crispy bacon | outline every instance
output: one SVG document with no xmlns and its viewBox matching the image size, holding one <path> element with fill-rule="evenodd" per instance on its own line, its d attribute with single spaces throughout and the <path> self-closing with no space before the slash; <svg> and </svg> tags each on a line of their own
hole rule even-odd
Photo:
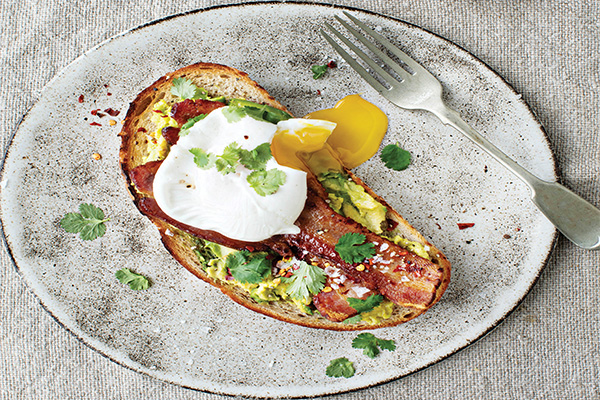
<svg viewBox="0 0 600 400">
<path fill-rule="evenodd" d="M 301 230 L 300 234 L 281 235 L 259 242 L 246 242 L 230 239 L 216 232 L 195 228 L 175 220 L 162 211 L 154 199 L 149 197 L 139 199 L 140 210 L 145 214 L 162 220 L 192 235 L 236 249 L 265 250 L 269 248 L 284 256 L 294 255 L 298 258 L 316 257 L 330 262 L 339 267 L 349 279 L 346 284 L 331 292 L 318 294 L 314 299 L 314 304 L 324 316 L 335 321 L 345 319 L 357 313 L 349 305 L 346 299 L 354 286 L 368 289 L 368 293 L 380 293 L 395 304 L 416 309 L 427 309 L 435 299 L 436 289 L 441 284 L 442 270 L 434 263 L 418 256 L 390 241 L 375 234 L 356 222 L 333 211 L 325 201 L 327 196 L 323 188 L 313 176 L 308 178 L 308 198 L 303 211 L 295 223 Z M 361 264 L 346 263 L 334 249 L 340 237 L 347 233 L 359 233 L 365 236 L 367 241 L 375 244 L 376 252 L 375 256 Z M 152 162 L 131 171 L 131 179 L 142 193 L 152 194 L 152 180 L 160 162 Z"/>
<path fill-rule="evenodd" d="M 190 119 L 203 114 L 207 114 L 216 109 L 217 109 L 226 105 L 217 101 L 212 101 L 199 99 L 195 100 L 187 99 L 174 104 L 171 110 L 171 117 L 177 121 L 180 126 L 186 123 Z"/>
<path fill-rule="evenodd" d="M 132 182 L 136 186 L 137 190 L 147 195 L 152 196 L 153 194 L 153 182 L 156 172 L 162 163 L 162 159 L 161 161 L 152 161 L 134 168 L 130 171 L 129 176 Z"/>
<path fill-rule="evenodd" d="M 162 129 L 161 132 L 162 136 L 164 137 L 168 144 L 172 146 L 176 144 L 179 138 L 179 136 L 180 128 L 172 127 L 169 126 Z"/>
<path fill-rule="evenodd" d="M 313 302 L 318 311 L 325 317 L 330 320 L 336 322 L 340 322 L 357 314 L 357 311 L 350 306 L 345 295 L 336 290 L 334 290 L 327 292 L 321 292 L 313 298 Z"/>
<path fill-rule="evenodd" d="M 302 213 L 296 221 L 301 230 L 300 234 L 284 236 L 289 244 L 315 255 L 329 260 L 339 266 L 343 271 L 371 289 L 377 288 L 387 298 L 396 304 L 407 307 L 426 309 L 435 299 L 436 288 L 441 284 L 442 272 L 436 264 L 414 254 L 394 243 L 371 232 L 361 225 L 348 218 L 334 212 L 325 201 L 327 197 L 323 189 L 314 178 L 309 177 L 308 185 L 309 187 L 308 200 Z M 362 265 L 365 267 L 364 271 L 357 271 L 357 264 L 346 263 L 334 249 L 341 236 L 348 233 L 359 233 L 365 236 L 367 241 L 375 244 L 377 252 L 369 264 L 366 260 Z"/>
<path fill-rule="evenodd" d="M 350 297 L 354 298 L 365 299 L 372 295 L 377 294 L 377 292 L 366 288 L 360 283 L 347 278 L 342 282 L 338 279 L 328 276 L 326 287 L 332 290 L 322 291 L 313 298 L 313 302 L 318 311 L 328 319 L 335 322 L 340 322 L 357 314 L 357 311 L 351 307 L 347 299 Z"/>
<path fill-rule="evenodd" d="M 160 219 L 181 230 L 197 237 L 229 247 L 235 249 L 242 250 L 261 251 L 273 250 L 285 257 L 292 256 L 288 247 L 273 238 L 260 242 L 248 242 L 232 239 L 212 230 L 206 230 L 197 228 L 180 222 L 167 215 L 158 205 L 155 199 L 150 197 L 144 197 L 138 200 L 138 206 L 141 212 L 145 215 Z"/>
</svg>

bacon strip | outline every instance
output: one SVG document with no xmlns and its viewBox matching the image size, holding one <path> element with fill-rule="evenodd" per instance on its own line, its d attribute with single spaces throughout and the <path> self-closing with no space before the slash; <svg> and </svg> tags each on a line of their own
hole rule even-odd
<svg viewBox="0 0 600 400">
<path fill-rule="evenodd" d="M 168 144 L 172 146 L 176 144 L 179 138 L 179 136 L 180 128 L 172 127 L 169 126 L 162 129 L 161 132 L 162 136 L 164 137 Z"/>
<path fill-rule="evenodd" d="M 294 247 L 303 249 L 312 254 L 330 260 L 351 276 L 356 277 L 368 288 L 377 288 L 387 298 L 396 304 L 407 307 L 425 309 L 435 300 L 436 288 L 441 284 L 442 270 L 435 264 L 410 252 L 396 244 L 371 232 L 363 226 L 348 218 L 334 212 L 325 201 L 327 197 L 323 189 L 314 178 L 309 177 L 309 193 L 306 205 L 296 224 L 302 231 L 297 235 L 286 235 L 285 239 Z M 365 236 L 367 241 L 376 244 L 376 254 L 371 263 L 364 262 L 365 271 L 357 272 L 357 264 L 346 263 L 335 250 L 335 246 L 343 235 L 348 233 L 359 233 Z"/>
<path fill-rule="evenodd" d="M 345 295 L 336 290 L 333 290 L 329 292 L 321 292 L 313 297 L 313 303 L 319 312 L 328 319 L 334 322 L 340 322 L 357 314 L 357 311 L 350 306 Z"/>
<path fill-rule="evenodd" d="M 171 110 L 171 116 L 180 126 L 186 123 L 191 118 L 204 114 L 208 114 L 214 110 L 225 106 L 225 104 L 217 101 L 212 101 L 199 99 L 195 100 L 187 99 L 174 104 Z"/>
<path fill-rule="evenodd" d="M 162 163 L 162 160 L 158 161 L 151 161 L 145 164 L 138 166 L 134 168 L 129 172 L 129 176 L 138 191 L 150 196 L 153 196 L 153 181 L 155 176 L 158 169 Z"/>
<path fill-rule="evenodd" d="M 366 289 L 363 285 L 352 280 L 346 280 L 341 284 L 336 283 L 335 279 L 328 277 L 326 287 L 333 289 L 330 291 L 322 291 L 313 298 L 313 302 L 318 311 L 328 319 L 335 322 L 340 322 L 357 314 L 357 311 L 351 307 L 347 299 L 350 297 L 365 300 L 371 295 L 377 294 L 376 291 Z M 357 288 L 361 293 L 357 295 Z"/>
<path fill-rule="evenodd" d="M 150 197 L 141 198 L 138 205 L 144 214 L 160 219 L 192 235 L 236 249 L 261 250 L 271 249 L 288 258 L 292 254 L 301 259 L 308 255 L 327 260 L 339 267 L 350 278 L 344 286 L 331 292 L 318 294 L 314 299 L 314 304 L 324 316 L 335 321 L 341 321 L 357 313 L 347 302 L 348 292 L 354 287 L 362 287 L 368 289 L 371 294 L 379 292 L 394 303 L 405 307 L 425 309 L 435 300 L 436 289 L 441 284 L 442 270 L 435 264 L 408 251 L 396 244 L 371 232 L 356 222 L 333 211 L 325 201 L 327 197 L 322 187 L 313 177 L 309 177 L 308 185 L 309 189 L 308 198 L 303 211 L 295 223 L 301 230 L 300 234 L 276 236 L 261 242 L 246 242 L 234 240 L 213 231 L 198 229 L 175 220 L 162 211 L 154 199 Z M 359 233 L 365 236 L 367 241 L 376 244 L 376 255 L 362 264 L 366 268 L 356 268 L 361 264 L 351 264 L 344 261 L 335 250 L 335 246 L 345 233 Z M 151 162 L 133 169 L 129 175 L 140 192 L 152 195 L 152 181 L 160 162 Z"/>
<path fill-rule="evenodd" d="M 273 238 L 260 242 L 248 242 L 231 239 L 215 231 L 200 229 L 180 222 L 167 215 L 158 205 L 155 199 L 150 197 L 143 197 L 138 202 L 138 206 L 141 212 L 145 215 L 160 219 L 181 230 L 197 237 L 235 249 L 241 250 L 258 251 L 266 251 L 270 249 L 287 258 L 292 255 L 289 247 Z"/>
</svg>

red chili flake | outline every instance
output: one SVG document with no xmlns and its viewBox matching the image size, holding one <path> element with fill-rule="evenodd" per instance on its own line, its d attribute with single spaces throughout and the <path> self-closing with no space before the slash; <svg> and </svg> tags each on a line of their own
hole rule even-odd
<svg viewBox="0 0 600 400">
<path fill-rule="evenodd" d="M 321 91 L 319 90 L 317 90 L 317 94 L 320 96 L 321 95 Z"/>
<path fill-rule="evenodd" d="M 476 224 L 472 223 L 457 223 L 459 230 L 461 230 L 473 227 Z"/>
<path fill-rule="evenodd" d="M 337 66 L 337 64 L 335 60 L 332 60 L 328 62 L 327 67 L 330 68 L 336 68 Z"/>
<path fill-rule="evenodd" d="M 387 230 L 390 231 L 394 230 L 398 225 L 398 222 L 395 221 L 390 219 L 387 219 L 387 223 L 388 225 Z"/>
<path fill-rule="evenodd" d="M 247 246 L 245 247 L 248 251 L 253 252 L 254 252 L 255 248 L 252 246 Z"/>
<path fill-rule="evenodd" d="M 84 101 L 84 95 L 80 95 L 78 98 L 78 102 L 81 103 L 85 102 Z"/>
<path fill-rule="evenodd" d="M 108 92 L 107 95 L 108 96 L 112 96 L 112 93 Z"/>
<path fill-rule="evenodd" d="M 115 110 L 111 108 L 108 108 L 103 111 L 105 112 L 111 116 L 115 117 L 119 115 L 120 111 L 119 110 Z"/>
<path fill-rule="evenodd" d="M 92 126 L 102 126 L 102 125 L 96 122 L 93 122 L 89 124 Z"/>
<path fill-rule="evenodd" d="M 242 136 L 244 137 L 244 139 L 248 140 L 249 138 L 249 136 L 247 135 Z"/>
<path fill-rule="evenodd" d="M 110 86 L 108 84 L 104 84 L 104 87 L 107 88 Z"/>
<path fill-rule="evenodd" d="M 437 226 L 440 231 L 442 228 L 440 224 L 438 223 L 436 223 Z"/>
<path fill-rule="evenodd" d="M 159 110 L 151 110 L 154 112 L 159 114 L 163 114 L 165 113 Z"/>
<path fill-rule="evenodd" d="M 141 127 L 140 126 L 137 130 L 137 132 L 141 132 L 146 133 L 147 131 L 145 128 Z"/>
<path fill-rule="evenodd" d="M 100 109 L 93 109 L 95 110 L 91 110 L 91 114 L 95 116 L 97 115 L 98 111 L 100 111 Z"/>
</svg>

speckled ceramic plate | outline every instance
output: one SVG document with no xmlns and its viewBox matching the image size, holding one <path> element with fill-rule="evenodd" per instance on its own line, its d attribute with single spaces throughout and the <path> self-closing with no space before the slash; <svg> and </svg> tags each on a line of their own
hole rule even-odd
<svg viewBox="0 0 600 400">
<path fill-rule="evenodd" d="M 531 205 L 526 188 L 466 139 L 428 113 L 400 110 L 376 94 L 344 62 L 321 79 L 313 81 L 310 66 L 337 57 L 317 33 L 320 26 L 342 12 L 337 7 L 288 3 L 265 3 L 207 9 L 167 18 L 127 32 L 109 40 L 80 57 L 52 80 L 19 126 L 7 155 L 2 173 L 2 220 L 7 243 L 18 270 L 49 312 L 83 342 L 122 365 L 169 382 L 210 392 L 255 396 L 314 396 L 362 388 L 395 379 L 435 363 L 484 335 L 518 305 L 535 282 L 551 250 L 555 235 L 554 227 Z M 401 326 L 376 331 L 377 337 L 396 340 L 397 349 L 371 360 L 350 345 L 356 334 L 309 329 L 280 322 L 243 308 L 192 275 L 174 261 L 160 243 L 158 232 L 134 207 L 119 171 L 118 160 L 120 121 L 135 95 L 165 73 L 198 61 L 222 63 L 244 70 L 297 115 L 332 106 L 345 95 L 359 93 L 388 113 L 390 125 L 384 144 L 396 142 L 413 153 L 413 164 L 402 173 L 386 170 L 377 156 L 355 170 L 357 174 L 386 199 L 447 255 L 453 266 L 452 282 L 441 301 L 427 313 Z M 403 47 L 444 83 L 448 101 L 474 126 L 516 160 L 545 179 L 556 180 L 555 166 L 546 136 L 527 105 L 500 77 L 471 55 L 446 40 L 401 21 L 353 9 L 354 14 Z M 58 221 L 85 201 L 101 207 L 110 219 L 105 237 L 87 243 L 61 229 Z M 117 282 L 113 273 L 124 266 L 150 277 L 154 286 L 138 293 Z M 356 374 L 351 379 L 326 377 L 325 370 L 331 359 L 346 357 L 355 363 Z M 117 117 L 91 115 L 92 110 L 110 108 L 121 111 Z M 472 228 L 459 230 L 457 223 L 475 223 Z M 102 159 L 94 160 L 92 153 L 102 154 Z"/>
</svg>

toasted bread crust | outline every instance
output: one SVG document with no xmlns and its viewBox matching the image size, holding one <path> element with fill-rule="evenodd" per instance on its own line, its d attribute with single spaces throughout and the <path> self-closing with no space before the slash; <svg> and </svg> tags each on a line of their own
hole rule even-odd
<svg viewBox="0 0 600 400">
<path fill-rule="evenodd" d="M 247 74 L 236 69 L 218 64 L 198 63 L 180 69 L 162 77 L 140 93 L 130 105 L 121 134 L 120 164 L 130 192 L 136 206 L 144 195 L 136 190 L 131 181 L 129 174 L 132 169 L 144 163 L 144 159 L 147 155 L 148 140 L 146 134 L 157 129 L 149 118 L 152 108 L 160 99 L 172 104 L 175 100 L 170 92 L 172 79 L 183 77 L 190 79 L 199 87 L 206 89 L 210 96 L 224 96 L 228 98 L 244 98 L 251 101 L 271 106 L 289 112 L 286 108 L 269 95 L 266 90 L 249 78 Z M 215 280 L 207 275 L 192 248 L 189 236 L 160 219 L 148 217 L 158 228 L 164 245 L 176 260 L 196 276 L 219 289 L 236 302 L 252 310 L 280 320 L 308 327 L 335 330 L 360 330 L 394 326 L 414 318 L 427 310 L 411 309 L 395 306 L 392 316 L 377 325 L 370 325 L 364 322 L 353 324 L 345 324 L 328 320 L 322 316 L 305 314 L 294 305 L 287 302 L 257 302 L 242 288 Z M 449 284 L 450 276 L 450 264 L 443 254 L 423 237 L 420 233 L 361 181 L 358 177 L 347 171 L 354 181 L 363 186 L 368 193 L 388 208 L 388 218 L 398 223 L 395 232 L 408 239 L 429 246 L 429 253 L 433 261 L 438 265 L 443 277 L 431 306 L 438 301 Z"/>
</svg>

